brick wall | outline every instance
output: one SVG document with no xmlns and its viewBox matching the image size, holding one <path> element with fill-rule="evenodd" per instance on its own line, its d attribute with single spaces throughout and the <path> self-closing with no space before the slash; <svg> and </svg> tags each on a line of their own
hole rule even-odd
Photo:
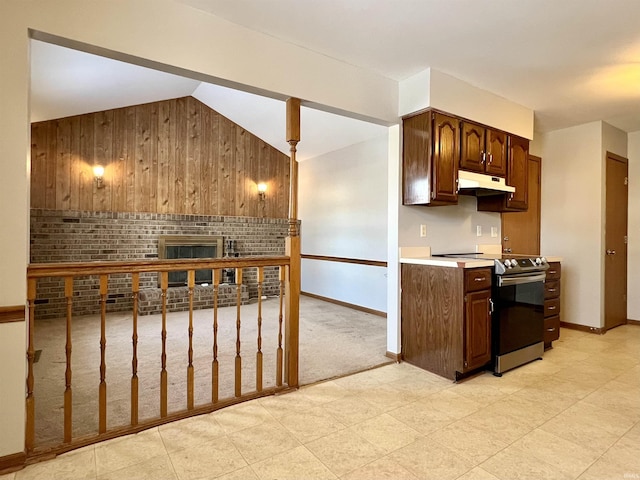
<svg viewBox="0 0 640 480">
<path fill-rule="evenodd" d="M 241 256 L 266 255 L 285 255 L 284 240 L 287 234 L 287 220 L 267 218 L 138 213 L 71 211 L 32 209 L 30 222 L 31 238 L 30 262 L 34 263 L 102 261 L 158 258 L 158 239 L 160 235 L 222 235 L 225 240 L 236 240 L 236 252 Z M 38 281 L 36 308 L 36 318 L 54 318 L 66 316 L 66 304 L 62 279 L 46 278 Z M 75 278 L 73 310 L 74 315 L 94 314 L 100 312 L 98 276 Z M 107 311 L 126 311 L 132 308 L 130 275 L 110 275 Z M 159 312 L 158 276 L 154 273 L 140 275 L 140 313 Z M 243 303 L 257 297 L 257 269 L 244 269 L 243 274 Z M 167 297 L 170 311 L 188 310 L 187 288 L 176 287 Z M 278 270 L 274 267 L 265 269 L 264 296 L 277 295 L 279 290 Z M 197 287 L 194 297 L 195 308 L 210 308 L 212 303 L 208 297 L 211 287 Z M 220 288 L 220 305 L 235 305 L 235 287 Z"/>
</svg>

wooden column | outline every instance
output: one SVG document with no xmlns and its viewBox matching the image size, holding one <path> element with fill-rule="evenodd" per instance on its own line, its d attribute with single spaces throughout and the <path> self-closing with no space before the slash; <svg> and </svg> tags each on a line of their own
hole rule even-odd
<svg viewBox="0 0 640 480">
<path fill-rule="evenodd" d="M 299 307 L 301 267 L 300 252 L 300 238 L 298 224 L 298 166 L 296 158 L 296 148 L 300 138 L 300 99 L 294 98 L 289 98 L 286 103 L 286 135 L 290 148 L 290 184 L 289 207 L 289 230 L 285 245 L 286 253 L 290 258 L 290 264 L 286 280 L 285 293 L 286 297 L 285 350 L 286 359 L 285 363 L 287 383 L 291 387 L 297 387 L 299 383 L 298 378 L 299 334 Z"/>
</svg>

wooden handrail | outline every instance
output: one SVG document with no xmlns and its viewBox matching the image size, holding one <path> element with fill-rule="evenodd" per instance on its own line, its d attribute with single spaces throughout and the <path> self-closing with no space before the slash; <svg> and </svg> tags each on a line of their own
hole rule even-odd
<svg viewBox="0 0 640 480">
<path fill-rule="evenodd" d="M 241 257 L 214 259 L 144 260 L 120 261 L 73 262 L 57 263 L 44 263 L 30 264 L 27 269 L 27 278 L 57 277 L 107 274 L 156 272 L 163 271 L 181 271 L 191 269 L 201 270 L 205 269 L 240 268 L 274 266 L 285 266 L 290 264 L 290 258 L 286 256 L 255 256 L 251 257 Z"/>
</svg>

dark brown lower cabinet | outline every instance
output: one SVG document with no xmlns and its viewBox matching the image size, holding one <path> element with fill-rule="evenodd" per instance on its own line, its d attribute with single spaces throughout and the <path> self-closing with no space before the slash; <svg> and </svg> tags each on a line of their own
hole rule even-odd
<svg viewBox="0 0 640 480">
<path fill-rule="evenodd" d="M 491 329 L 490 306 L 491 268 L 468 269 L 409 264 L 402 264 L 401 331 L 403 360 L 444 377 L 456 380 L 472 371 L 486 366 L 491 360 Z"/>
<path fill-rule="evenodd" d="M 558 262 L 550 262 L 549 268 L 546 272 L 545 286 L 544 319 L 544 333 L 543 338 L 545 349 L 552 348 L 552 342 L 559 339 L 560 331 L 560 304 L 561 282 L 561 264 Z"/>
<path fill-rule="evenodd" d="M 465 343 L 464 347 L 465 359 L 463 367 L 465 371 L 473 370 L 482 367 L 491 361 L 491 331 L 490 302 L 491 290 L 483 290 L 465 294 Z"/>
</svg>

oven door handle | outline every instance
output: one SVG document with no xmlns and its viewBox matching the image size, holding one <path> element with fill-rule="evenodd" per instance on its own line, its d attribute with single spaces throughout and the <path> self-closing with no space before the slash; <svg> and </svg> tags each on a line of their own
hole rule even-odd
<svg viewBox="0 0 640 480">
<path fill-rule="evenodd" d="M 498 287 L 522 284 L 540 282 L 544 282 L 546 275 L 543 271 L 543 273 L 534 274 L 530 275 L 506 276 L 498 276 Z"/>
</svg>

